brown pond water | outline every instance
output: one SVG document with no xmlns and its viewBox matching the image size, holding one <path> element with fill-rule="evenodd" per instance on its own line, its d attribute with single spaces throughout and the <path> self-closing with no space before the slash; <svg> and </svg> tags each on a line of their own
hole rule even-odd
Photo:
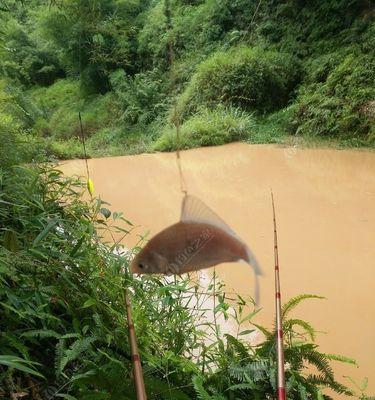
<svg viewBox="0 0 375 400">
<path fill-rule="evenodd" d="M 270 187 L 274 192 L 277 211 L 282 292 L 284 300 L 302 293 L 311 293 L 326 296 L 328 300 L 310 300 L 296 309 L 294 315 L 310 321 L 317 330 L 323 332 L 317 339 L 322 351 L 350 356 L 358 360 L 359 368 L 335 363 L 337 378 L 348 375 L 359 381 L 366 376 L 370 378 L 369 393 L 375 394 L 375 152 L 322 149 L 305 149 L 237 143 L 219 147 L 190 150 L 182 153 L 183 167 L 189 191 L 203 200 L 221 216 L 252 248 L 266 274 L 261 280 L 261 305 L 264 309 L 259 315 L 258 322 L 271 327 L 274 313 L 273 247 Z M 123 212 L 125 217 L 140 226 L 136 232 L 141 234 L 150 229 L 151 235 L 179 219 L 181 196 L 175 154 L 162 153 L 88 160 L 96 193 L 111 204 L 111 209 Z M 225 264 L 215 269 L 229 287 L 242 294 L 253 294 L 253 274 L 245 264 Z M 84 163 L 81 159 L 65 162 L 62 168 L 68 174 L 84 175 Z M 136 234 L 125 239 L 125 245 L 130 248 L 137 240 Z"/>
</svg>

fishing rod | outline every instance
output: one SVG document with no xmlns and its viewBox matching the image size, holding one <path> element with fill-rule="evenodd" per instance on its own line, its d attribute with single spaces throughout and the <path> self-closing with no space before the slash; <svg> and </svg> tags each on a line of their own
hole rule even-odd
<svg viewBox="0 0 375 400">
<path fill-rule="evenodd" d="M 271 190 L 272 207 L 273 211 L 274 242 L 274 249 L 275 271 L 275 294 L 276 316 L 276 334 L 277 356 L 277 400 L 286 400 L 285 378 L 284 361 L 283 335 L 282 322 L 281 299 L 280 279 L 279 272 L 278 244 L 277 237 L 276 215 L 275 211 L 275 207 L 273 193 Z"/>
<path fill-rule="evenodd" d="M 147 397 L 144 383 L 142 367 L 138 350 L 135 329 L 133 322 L 131 310 L 131 305 L 126 287 L 124 290 L 124 296 L 127 319 L 129 335 L 129 339 L 131 351 L 131 358 L 133 366 L 135 384 L 137 400 L 147 400 Z M 90 177 L 86 148 L 85 143 L 85 138 L 81 116 L 81 112 L 79 112 L 80 136 L 81 141 L 83 146 L 87 178 L 87 188 L 89 193 L 92 199 L 94 193 L 94 188 L 93 183 Z"/>
<path fill-rule="evenodd" d="M 137 345 L 135 329 L 132 317 L 130 299 L 129 301 L 128 292 L 126 288 L 124 290 L 124 294 L 126 310 L 128 326 L 131 351 L 131 357 L 133 365 L 134 378 L 136 391 L 137 400 L 147 400 L 147 398 L 144 381 L 142 367 Z"/>
</svg>

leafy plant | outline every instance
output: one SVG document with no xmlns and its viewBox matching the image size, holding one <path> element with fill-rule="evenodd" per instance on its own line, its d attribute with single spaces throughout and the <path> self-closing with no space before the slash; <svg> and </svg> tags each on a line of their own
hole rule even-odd
<svg viewBox="0 0 375 400">
<path fill-rule="evenodd" d="M 299 70 L 298 63 L 291 55 L 272 51 L 266 51 L 258 47 L 252 47 L 241 46 L 232 48 L 226 52 L 221 51 L 213 55 L 198 66 L 197 70 L 179 100 L 178 108 L 182 118 L 191 114 L 201 105 L 207 104 L 208 106 L 220 103 L 229 104 L 251 110 L 268 111 L 282 107 L 288 102 L 291 93 L 298 81 Z"/>
<path fill-rule="evenodd" d="M 213 110 L 203 109 L 194 116 L 184 122 L 181 127 L 179 147 L 182 149 L 203 146 L 218 145 L 241 140 L 251 136 L 256 130 L 256 125 L 254 117 L 247 113 L 233 107 L 226 108 L 222 107 L 218 107 Z M 176 130 L 175 127 L 166 127 L 154 145 L 155 150 L 168 151 L 175 150 L 177 146 Z"/>
</svg>

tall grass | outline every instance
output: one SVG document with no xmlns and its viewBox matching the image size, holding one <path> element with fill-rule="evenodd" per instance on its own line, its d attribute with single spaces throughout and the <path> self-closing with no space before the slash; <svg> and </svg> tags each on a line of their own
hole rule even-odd
<svg viewBox="0 0 375 400">
<path fill-rule="evenodd" d="M 221 145 L 235 141 L 243 140 L 252 136 L 256 131 L 256 125 L 254 117 L 252 115 L 233 107 L 218 107 L 212 110 L 205 108 L 195 115 L 184 122 L 181 127 L 179 146 L 183 149 L 205 146 Z M 156 141 L 154 145 L 154 150 L 165 151 L 177 150 L 177 143 L 176 132 L 174 127 L 165 127 L 161 135 Z"/>
</svg>

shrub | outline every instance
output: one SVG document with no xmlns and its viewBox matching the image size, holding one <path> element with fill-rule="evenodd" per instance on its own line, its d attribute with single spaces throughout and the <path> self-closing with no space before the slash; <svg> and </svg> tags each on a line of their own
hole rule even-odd
<svg viewBox="0 0 375 400">
<path fill-rule="evenodd" d="M 11 116 L 0 112 L 0 142 L 1 146 L 0 157 L 0 167 L 7 167 L 24 162 L 29 162 L 41 152 L 41 147 L 37 140 L 31 135 L 21 131 Z"/>
<path fill-rule="evenodd" d="M 252 48 L 241 46 L 230 49 L 226 52 L 221 51 L 216 53 L 198 66 L 197 70 L 179 100 L 178 108 L 183 118 L 195 111 L 199 105 L 206 104 L 210 106 L 220 103 L 231 104 L 248 110 L 269 111 L 279 108 L 287 103 L 294 88 L 298 81 L 299 73 L 298 63 L 291 55 L 270 51 L 266 51 L 258 47 Z"/>
<path fill-rule="evenodd" d="M 121 155 L 146 153 L 152 151 L 152 147 L 156 136 L 155 132 L 159 129 L 159 123 L 151 124 L 146 127 L 137 125 L 133 127 L 129 126 L 124 127 L 115 125 L 103 128 L 97 131 L 86 140 L 86 149 L 90 157 L 117 156 Z"/>
<path fill-rule="evenodd" d="M 4 80 L 0 80 L 0 145 L 1 149 L 0 154 L 0 167 L 10 166 L 24 162 L 29 162 L 33 159 L 38 159 L 43 156 L 42 151 L 41 144 L 38 139 L 32 136 L 29 131 L 30 125 L 36 116 L 35 110 L 31 105 L 27 97 L 20 92 L 17 87 L 10 85 Z"/>
<path fill-rule="evenodd" d="M 46 155 L 52 157 L 50 158 L 55 158 L 63 160 L 70 159 L 80 158 L 84 158 L 85 156 L 83 147 L 80 141 L 76 138 L 66 139 L 62 141 L 51 138 L 47 138 L 44 143 L 45 145 L 45 149 Z M 88 152 L 88 156 L 91 156 L 90 152 Z"/>
<path fill-rule="evenodd" d="M 14 20 L 10 20 L 7 24 L 4 24 L 4 31 L 2 28 L 3 39 L 5 44 L 0 51 L 0 71 L 2 75 L 10 78 L 20 83 L 27 85 L 35 84 L 42 85 L 48 85 L 54 82 L 58 78 L 66 76 L 59 63 L 57 55 L 58 53 L 54 47 L 49 45 L 42 37 L 33 37 L 27 32 L 27 28 L 32 31 L 29 27 L 23 26 Z"/>
<path fill-rule="evenodd" d="M 295 111 L 293 121 L 295 133 L 300 134 L 331 136 L 343 138 L 354 137 L 366 139 L 371 137 L 371 127 L 374 122 L 374 114 L 371 110 L 371 103 L 375 97 L 375 89 L 373 85 L 375 77 L 375 62 L 372 56 L 350 54 L 339 63 L 324 78 L 324 74 L 319 78 L 317 83 L 310 84 L 301 89 L 295 105 L 293 107 Z"/>
<path fill-rule="evenodd" d="M 145 125 L 151 122 L 164 111 L 167 103 L 165 86 L 160 71 L 154 70 L 137 74 L 132 77 L 125 74 L 124 70 L 119 70 L 111 74 L 111 85 L 117 100 L 121 114 L 121 118 L 124 124 L 135 124 L 137 123 Z"/>
<path fill-rule="evenodd" d="M 20 87 L 6 80 L 0 80 L 0 112 L 1 112 L 10 116 L 14 124 L 16 124 L 19 129 L 30 130 L 37 119 L 42 115 L 38 108 L 26 93 L 22 91 Z"/>
<path fill-rule="evenodd" d="M 240 140 L 245 138 L 255 131 L 255 121 L 253 117 L 245 112 L 234 108 L 225 108 L 221 106 L 213 110 L 203 109 L 196 115 L 187 120 L 181 125 L 180 138 L 180 148 L 183 149 L 202 146 L 220 145 L 231 142 Z M 174 127 L 166 127 L 161 135 L 155 144 L 154 149 L 161 151 L 171 151 L 177 149 L 177 144 L 176 131 Z"/>
<path fill-rule="evenodd" d="M 72 79 L 64 79 L 56 82 L 48 88 L 39 88 L 35 89 L 31 92 L 31 96 L 40 109 L 43 116 L 42 120 L 37 121 L 35 129 L 49 136 L 53 136 L 60 139 L 78 138 L 80 131 L 78 116 L 79 111 L 81 111 L 85 134 L 89 136 L 106 125 L 110 124 L 112 120 L 116 120 L 116 109 L 112 94 L 98 95 L 89 97 L 85 99 L 80 96 L 80 81 Z"/>
</svg>

